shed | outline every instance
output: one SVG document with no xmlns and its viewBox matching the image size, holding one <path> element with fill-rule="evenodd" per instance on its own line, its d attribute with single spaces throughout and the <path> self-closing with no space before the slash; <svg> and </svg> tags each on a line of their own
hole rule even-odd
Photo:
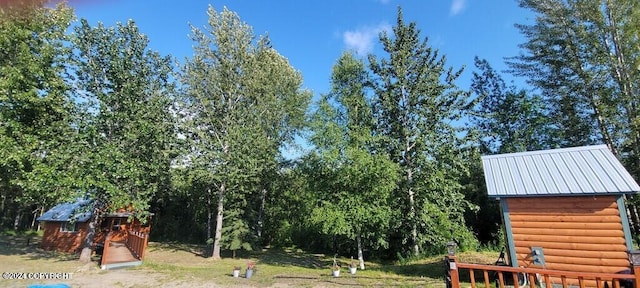
<svg viewBox="0 0 640 288">
<path fill-rule="evenodd" d="M 627 251 L 634 250 L 623 195 L 640 192 L 640 187 L 624 167 L 605 145 L 579 147 L 486 156 L 481 157 L 489 197 L 499 199 L 506 232 L 509 262 L 515 267 L 526 267 L 568 271 L 598 273 L 620 273 L 630 268 Z"/>
<path fill-rule="evenodd" d="M 44 231 L 41 244 L 43 249 L 71 253 L 81 252 L 83 241 L 87 235 L 91 216 L 91 201 L 86 199 L 76 199 L 76 201 L 56 205 L 37 219 L 43 223 Z M 120 209 L 115 212 L 104 215 L 98 220 L 93 248 L 100 252 L 109 242 L 114 246 L 126 246 L 134 255 L 137 261 L 125 261 L 141 264 L 141 260 L 150 230 L 149 221 L 143 224 L 136 218 L 129 222 L 132 212 L 127 209 Z M 142 238 L 144 241 L 135 240 L 136 244 L 144 242 L 144 245 L 132 245 L 134 239 Z M 112 255 L 108 257 L 104 252 L 102 258 L 111 261 Z M 123 262 L 118 259 L 112 261 Z"/>
<path fill-rule="evenodd" d="M 73 253 L 78 252 L 82 246 L 82 242 L 86 235 L 88 228 L 88 224 L 91 214 L 88 210 L 89 200 L 83 199 L 78 199 L 74 202 L 58 204 L 36 219 L 42 221 L 44 230 L 41 246 L 46 250 L 54 250 L 62 252 Z"/>
</svg>

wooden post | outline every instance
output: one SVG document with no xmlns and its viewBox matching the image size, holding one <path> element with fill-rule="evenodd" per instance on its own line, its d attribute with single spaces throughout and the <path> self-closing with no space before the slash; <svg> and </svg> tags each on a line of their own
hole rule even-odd
<svg viewBox="0 0 640 288">
<path fill-rule="evenodd" d="M 149 236 L 148 233 L 143 233 L 143 235 L 144 239 L 143 239 L 141 260 L 143 260 L 145 255 L 145 251 L 148 246 L 148 240 Z"/>
<path fill-rule="evenodd" d="M 446 279 L 449 281 L 447 287 L 456 288 L 460 288 L 459 275 L 455 256 L 453 255 L 448 255 L 446 256 L 445 257 L 445 265 L 447 265 L 448 266 L 444 268 L 449 270 L 447 270 L 447 274 L 446 276 L 450 279 Z"/>
<path fill-rule="evenodd" d="M 640 288 L 640 250 L 630 250 L 628 251 L 627 251 L 629 259 L 629 261 L 631 265 L 631 271 L 635 277 L 633 286 L 636 288 Z"/>
</svg>

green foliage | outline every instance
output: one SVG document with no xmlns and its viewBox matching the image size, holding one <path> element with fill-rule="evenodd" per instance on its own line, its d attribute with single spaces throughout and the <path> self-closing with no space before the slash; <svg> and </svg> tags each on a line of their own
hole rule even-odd
<svg viewBox="0 0 640 288">
<path fill-rule="evenodd" d="M 76 28 L 73 42 L 75 50 L 74 56 L 76 83 L 83 108 L 76 121 L 80 136 L 76 140 L 82 153 L 78 157 L 76 174 L 80 181 L 79 186 L 97 201 L 98 209 L 111 211 L 132 205 L 138 217 L 145 222 L 149 211 L 149 202 L 156 193 L 168 188 L 169 180 L 170 148 L 175 138 L 173 130 L 174 122 L 169 110 L 172 101 L 174 85 L 170 80 L 172 71 L 171 59 L 149 50 L 148 40 L 138 29 L 133 20 L 125 24 L 117 23 L 115 27 L 106 27 L 101 24 L 92 28 L 84 18 Z"/>
<path fill-rule="evenodd" d="M 309 180 L 309 188 L 315 195 L 317 202 L 310 216 L 310 220 L 323 234 L 344 236 L 351 239 L 361 236 L 372 249 L 387 246 L 386 235 L 391 215 L 389 203 L 390 192 L 396 187 L 399 175 L 398 166 L 389 160 L 385 153 L 376 153 L 372 149 L 375 139 L 371 131 L 373 122 L 371 107 L 364 94 L 366 75 L 362 61 L 356 60 L 351 53 L 344 53 L 333 68 L 331 94 L 322 98 L 318 104 L 318 108 L 313 117 L 311 126 L 314 133 L 311 138 L 318 151 L 305 158 L 305 172 Z"/>
<path fill-rule="evenodd" d="M 523 1 L 519 4 L 537 14 L 536 22 L 530 25 L 516 25 L 528 39 L 520 46 L 524 49 L 522 54 L 511 59 L 509 63 L 516 75 L 526 76 L 529 83 L 541 91 L 550 110 L 549 114 L 557 130 L 550 134 L 559 146 L 572 146 L 597 142 L 608 144 L 615 154 L 622 155 L 621 150 L 634 151 L 630 154 L 624 153 L 626 158 L 637 159 L 640 148 L 634 135 L 638 132 L 637 119 L 637 97 L 640 87 L 637 80 L 640 75 L 636 65 L 639 53 L 638 38 L 638 21 L 629 17 L 639 13 L 640 5 L 635 1 L 563 1 L 559 0 L 531 1 Z M 632 159 L 629 164 L 638 162 Z"/>
<path fill-rule="evenodd" d="M 473 207 L 461 195 L 459 180 L 467 171 L 460 148 L 462 143 L 458 138 L 458 129 L 450 124 L 462 115 L 469 106 L 468 94 L 460 90 L 454 82 L 463 71 L 446 67 L 446 60 L 438 51 L 429 46 L 426 39 L 422 41 L 415 23 L 405 23 L 400 8 L 392 36 L 383 31 L 379 39 L 387 56 L 381 58 L 369 54 L 369 67 L 372 73 L 371 83 L 375 96 L 374 100 L 375 134 L 382 136 L 378 146 L 389 153 L 392 161 L 399 165 L 404 175 L 391 196 L 395 200 L 392 207 L 394 212 L 392 230 L 396 232 L 393 250 L 402 254 L 411 253 L 418 256 L 421 249 L 440 246 L 450 240 L 445 238 L 460 235 L 464 240 L 473 238 L 465 227 L 463 215 L 464 211 Z"/>
<path fill-rule="evenodd" d="M 248 251 L 253 250 L 251 244 L 251 243 L 255 243 L 255 240 L 247 239 L 247 237 L 251 237 L 252 234 L 249 233 L 249 228 L 247 222 L 242 220 L 242 216 L 240 211 L 227 209 L 225 215 L 227 220 L 223 226 L 222 233 L 224 236 L 221 243 L 221 247 L 230 250 L 238 250 L 242 249 Z"/>
<path fill-rule="evenodd" d="M 605 51 L 597 45 L 598 32 L 587 28 L 594 19 L 588 19 L 595 16 L 594 11 L 583 10 L 585 6 L 558 0 L 550 1 L 521 1 L 521 6 L 532 10 L 542 17 L 532 25 L 516 25 L 529 40 L 521 45 L 524 53 L 515 58 L 509 63 L 516 75 L 526 76 L 529 83 L 540 89 L 551 109 L 549 116 L 553 118 L 555 131 L 550 135 L 559 146 L 571 146 L 593 144 L 594 136 L 601 132 L 609 133 L 605 130 L 597 130 L 606 126 L 604 122 L 598 123 L 598 116 L 593 113 L 599 110 L 605 112 L 602 105 L 610 93 L 603 86 L 602 72 L 603 67 L 600 62 Z M 587 1 L 594 4 L 602 1 Z"/>
<path fill-rule="evenodd" d="M 256 221 L 256 208 L 248 205 L 266 201 L 257 191 L 267 189 L 269 185 L 268 176 L 274 174 L 279 148 L 287 141 L 291 141 L 296 131 L 303 123 L 304 115 L 310 94 L 300 90 L 302 80 L 301 75 L 291 67 L 287 60 L 274 50 L 266 37 L 256 40 L 249 25 L 241 21 L 238 15 L 225 8 L 219 13 L 211 7 L 208 11 L 209 19 L 207 29 L 203 31 L 193 26 L 191 36 L 196 44 L 194 57 L 188 60 L 183 69 L 184 98 L 179 102 L 179 113 L 185 117 L 181 125 L 181 132 L 186 138 L 187 148 L 182 156 L 190 173 L 207 175 L 207 187 L 213 192 L 208 197 L 217 207 L 217 222 L 213 256 L 219 258 L 220 243 L 236 248 L 248 248 L 251 243 L 246 241 L 253 238 L 251 229 Z M 222 220 L 233 229 L 223 228 Z"/>
<path fill-rule="evenodd" d="M 527 81 L 542 93 L 554 128 L 548 135 L 555 146 L 578 146 L 587 144 L 604 143 L 620 158 L 630 172 L 637 178 L 640 174 L 640 125 L 638 96 L 640 92 L 640 71 L 637 66 L 640 55 L 640 24 L 635 16 L 640 14 L 640 2 L 631 0 L 611 1 L 590 0 L 582 1 L 548 0 L 543 1 L 521 0 L 519 5 L 535 13 L 535 23 L 517 25 L 527 40 L 520 45 L 523 53 L 510 59 L 511 71 L 518 75 L 527 77 Z M 638 223 L 639 217 L 633 214 L 631 223 Z M 635 231 L 640 231 L 640 227 L 635 227 Z"/>
<path fill-rule="evenodd" d="M 475 65 L 479 72 L 474 72 L 471 87 L 477 103 L 473 110 L 471 119 L 478 133 L 481 148 L 483 153 L 494 154 L 518 152 L 546 149 L 552 147 L 550 138 L 552 127 L 547 114 L 547 108 L 541 97 L 531 94 L 524 90 L 518 90 L 513 86 L 507 87 L 501 76 L 490 65 L 487 61 L 476 57 Z"/>
<path fill-rule="evenodd" d="M 312 229 L 309 224 L 309 216 L 315 204 L 312 199 L 316 197 L 308 188 L 308 180 L 304 175 L 302 167 L 296 163 L 287 163 L 285 162 L 270 183 L 269 192 L 265 206 L 264 217 L 264 227 L 262 243 L 269 246 L 276 247 L 290 247 L 293 245 L 307 249 L 312 247 L 318 239 L 317 230 Z"/>
<path fill-rule="evenodd" d="M 0 12 L 0 84 L 0 145 L 0 195 L 2 199 L 0 227 L 7 227 L 9 223 L 13 224 L 13 216 L 19 219 L 24 209 L 33 209 L 33 205 L 41 209 L 54 204 L 61 199 L 69 199 L 72 193 L 72 180 L 68 177 L 67 166 L 72 153 L 70 149 L 72 100 L 68 94 L 70 89 L 65 80 L 65 57 L 69 52 L 69 48 L 64 44 L 67 39 L 65 32 L 74 16 L 72 10 L 63 5 L 52 8 L 45 8 L 42 3 L 30 1 L 26 3 L 15 3 L 4 5 Z"/>
<path fill-rule="evenodd" d="M 479 155 L 601 143 L 607 144 L 634 175 L 640 176 L 640 119 L 639 114 L 640 64 L 640 3 L 632 0 L 611 1 L 521 0 L 519 5 L 537 14 L 533 23 L 516 25 L 526 38 L 520 55 L 509 59 L 510 73 L 525 77 L 536 93 L 508 85 L 486 60 L 476 59 L 471 94 L 459 89 L 455 83 L 463 71 L 446 66 L 446 57 L 423 40 L 415 23 L 406 23 L 400 9 L 394 30 L 381 33 L 382 55 L 369 55 L 367 63 L 347 52 L 338 59 L 331 74 L 331 91 L 320 98 L 309 123 L 305 117 L 312 93 L 301 90 L 302 76 L 271 45 L 267 37 L 255 37 L 250 26 L 226 8 L 221 12 L 209 8 L 209 21 L 204 29 L 192 28 L 195 55 L 186 61 L 180 76 L 181 97 L 176 99 L 172 60 L 150 50 L 148 41 L 133 22 L 92 26 L 82 19 L 70 35 L 67 31 L 75 14 L 63 4 L 50 9 L 40 1 L 29 1 L 0 10 L 0 199 L 0 227 L 7 229 L 23 215 L 86 192 L 109 210 L 133 205 L 142 218 L 153 210 L 161 224 L 154 227 L 153 235 L 201 243 L 210 240 L 219 248 L 250 250 L 257 244 L 327 249 L 331 244 L 349 246 L 359 235 L 368 248 L 404 259 L 442 251 L 445 243 L 455 239 L 464 251 L 478 248 L 476 237 L 487 247 L 504 245 L 498 203 L 486 196 Z M 290 144 L 306 124 L 311 131 L 309 138 L 315 149 L 300 161 L 284 164 L 280 150 Z M 474 125 L 465 131 L 453 125 L 467 118 Z M 217 235 L 210 231 L 218 223 Z M 632 211 L 633 223 L 640 223 Z"/>
</svg>

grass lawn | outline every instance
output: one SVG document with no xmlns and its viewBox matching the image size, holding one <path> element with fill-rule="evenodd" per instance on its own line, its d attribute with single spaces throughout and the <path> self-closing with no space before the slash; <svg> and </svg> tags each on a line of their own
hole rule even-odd
<svg viewBox="0 0 640 288">
<path fill-rule="evenodd" d="M 77 287 L 272 287 L 444 287 L 442 256 L 436 256 L 401 264 L 391 263 L 366 262 L 366 269 L 357 271 L 355 275 L 349 274 L 347 267 L 351 259 L 345 258 L 340 259 L 342 266 L 340 277 L 333 277 L 330 270 L 333 258 L 320 254 L 311 254 L 296 250 L 267 249 L 250 253 L 239 253 L 235 260 L 230 257 L 215 261 L 201 256 L 202 246 L 172 243 L 150 243 L 142 267 L 108 270 L 99 270 L 97 256 L 94 262 L 87 265 L 80 264 L 77 260 L 77 255 L 47 252 L 38 248 L 39 236 L 30 236 L 27 246 L 27 236 L 0 236 L 0 272 L 49 272 L 72 273 L 72 279 L 56 280 L 31 279 L 15 280 L 0 279 L 0 287 L 24 287 L 30 284 L 41 284 L 64 283 Z M 458 259 L 464 262 L 488 264 L 494 262 L 498 252 L 475 252 L 458 254 Z M 250 280 L 243 277 L 248 261 L 256 262 L 256 272 Z M 240 278 L 231 277 L 234 265 L 242 267 Z"/>
</svg>

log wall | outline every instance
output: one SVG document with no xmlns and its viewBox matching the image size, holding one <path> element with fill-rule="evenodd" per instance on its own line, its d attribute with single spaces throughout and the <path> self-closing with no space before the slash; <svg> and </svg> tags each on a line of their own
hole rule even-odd
<svg viewBox="0 0 640 288">
<path fill-rule="evenodd" d="M 512 241 L 518 266 L 529 268 L 541 268 L 555 270 L 597 273 L 618 273 L 631 268 L 626 253 L 628 249 L 623 227 L 623 223 L 616 196 L 586 196 L 574 197 L 563 197 L 510 198 L 505 201 L 508 211 L 507 215 L 511 231 Z M 532 260 L 531 247 L 542 247 L 545 261 L 544 268 L 533 264 Z"/>
<path fill-rule="evenodd" d="M 62 232 L 60 228 L 61 226 L 61 222 L 44 222 L 44 229 L 41 244 L 42 248 L 46 250 L 53 250 L 61 252 L 72 253 L 79 252 L 82 246 L 82 242 L 87 233 L 88 223 L 78 223 L 78 232 Z"/>
<path fill-rule="evenodd" d="M 88 227 L 88 222 L 78 223 L 78 232 L 60 232 L 61 222 L 43 222 L 44 224 L 43 239 L 42 237 L 41 247 L 46 250 L 52 250 L 69 253 L 75 253 L 81 251 L 82 243 L 87 233 Z M 114 235 L 112 241 L 117 242 L 124 242 L 127 238 L 127 231 L 134 231 L 148 234 L 150 231 L 150 225 L 143 225 L 136 219 L 131 223 L 126 223 L 127 217 L 121 217 L 120 228 L 121 233 Z M 106 236 L 111 230 L 114 217 L 105 219 L 109 221 L 108 229 L 96 229 L 96 234 L 94 240 L 94 244 L 104 244 Z"/>
</svg>

